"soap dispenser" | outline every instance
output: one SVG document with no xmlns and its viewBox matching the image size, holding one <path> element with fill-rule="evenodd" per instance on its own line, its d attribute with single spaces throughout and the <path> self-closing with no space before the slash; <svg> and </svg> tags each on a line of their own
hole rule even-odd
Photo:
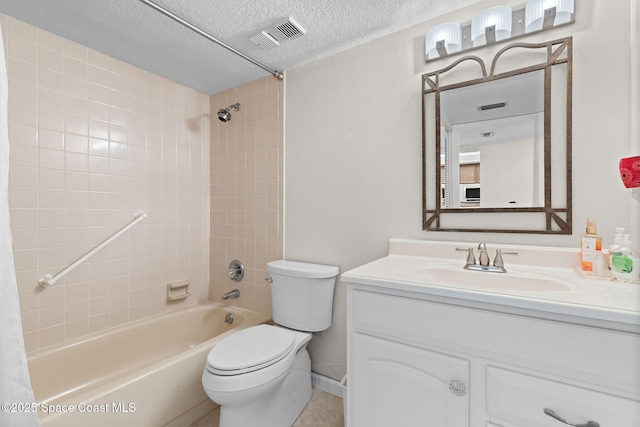
<svg viewBox="0 0 640 427">
<path fill-rule="evenodd" d="M 612 273 L 616 278 L 624 280 L 636 281 L 640 276 L 639 264 L 640 258 L 640 254 L 632 248 L 632 244 L 629 234 L 623 234 L 624 239 L 621 247 L 618 252 L 612 255 L 611 262 Z"/>
<path fill-rule="evenodd" d="M 620 254 L 620 250 L 622 249 L 622 245 L 624 241 L 624 237 L 623 232 L 624 234 L 625 229 L 621 227 L 616 227 L 616 233 L 614 237 L 614 243 L 609 246 L 608 251 L 609 256 L 607 266 L 610 271 L 611 269 L 611 264 L 612 258 L 614 254 Z"/>
</svg>

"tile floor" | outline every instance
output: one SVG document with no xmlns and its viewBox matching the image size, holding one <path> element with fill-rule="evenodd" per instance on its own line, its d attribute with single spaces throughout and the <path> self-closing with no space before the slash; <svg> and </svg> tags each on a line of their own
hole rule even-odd
<svg viewBox="0 0 640 427">
<path fill-rule="evenodd" d="M 343 412 L 343 403 L 342 399 L 313 387 L 312 397 L 292 427 L 344 427 Z M 218 427 L 219 409 L 216 409 L 193 423 L 189 427 Z"/>
</svg>

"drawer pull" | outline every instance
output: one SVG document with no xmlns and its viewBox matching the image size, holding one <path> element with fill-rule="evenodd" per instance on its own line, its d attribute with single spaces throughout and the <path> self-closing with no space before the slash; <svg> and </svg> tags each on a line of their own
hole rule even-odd
<svg viewBox="0 0 640 427">
<path fill-rule="evenodd" d="M 449 384 L 449 388 L 450 392 L 459 397 L 464 396 L 466 392 L 466 387 L 464 383 L 462 381 L 458 380 L 451 380 Z"/>
<path fill-rule="evenodd" d="M 545 414 L 557 420 L 570 426 L 579 427 L 600 427 L 600 424 L 596 422 L 592 421 L 588 421 L 587 423 L 583 424 L 576 424 L 571 422 L 564 419 L 558 415 L 552 410 L 545 407 L 544 412 Z"/>
</svg>

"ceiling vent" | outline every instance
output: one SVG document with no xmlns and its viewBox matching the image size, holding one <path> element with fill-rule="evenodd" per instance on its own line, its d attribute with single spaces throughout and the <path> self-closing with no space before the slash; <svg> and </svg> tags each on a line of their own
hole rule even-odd
<svg viewBox="0 0 640 427">
<path fill-rule="evenodd" d="M 259 46 L 266 50 L 268 50 L 279 46 L 281 44 L 277 40 L 265 31 L 263 31 L 250 37 L 250 40 Z"/>
<path fill-rule="evenodd" d="M 268 50 L 277 47 L 283 42 L 295 39 L 305 34 L 305 30 L 296 23 L 290 16 L 287 19 L 261 31 L 261 32 L 249 37 L 250 40 L 267 51 Z"/>
<path fill-rule="evenodd" d="M 287 40 L 291 40 L 299 37 L 305 34 L 304 29 L 297 24 L 293 19 L 294 18 L 289 17 L 288 19 L 280 23 L 275 26 L 276 30 L 286 39 L 282 40 L 277 36 L 278 39 L 282 41 Z"/>
</svg>

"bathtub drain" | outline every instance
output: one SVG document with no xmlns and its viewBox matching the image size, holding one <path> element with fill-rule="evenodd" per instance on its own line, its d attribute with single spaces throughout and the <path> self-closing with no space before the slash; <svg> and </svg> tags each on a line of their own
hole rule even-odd
<svg viewBox="0 0 640 427">
<path fill-rule="evenodd" d="M 225 317 L 225 322 L 229 324 L 232 324 L 234 320 L 234 317 L 232 313 L 227 313 Z"/>
</svg>

